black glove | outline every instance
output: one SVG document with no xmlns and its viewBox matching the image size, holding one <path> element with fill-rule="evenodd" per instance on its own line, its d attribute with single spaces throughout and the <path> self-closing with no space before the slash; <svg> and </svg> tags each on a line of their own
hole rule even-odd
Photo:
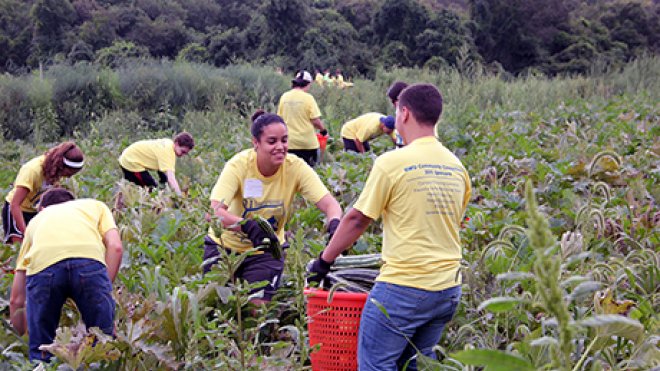
<svg viewBox="0 0 660 371">
<path fill-rule="evenodd" d="M 322 251 L 317 259 L 307 266 L 307 271 L 308 275 L 307 280 L 308 284 L 312 282 L 320 283 L 326 276 L 329 272 L 332 265 L 335 261 L 327 262 L 321 258 L 323 253 Z"/>
<path fill-rule="evenodd" d="M 341 221 L 337 218 L 333 218 L 328 224 L 327 231 L 328 237 L 327 242 L 329 243 L 332 238 L 334 235 Z"/>
<path fill-rule="evenodd" d="M 267 238 L 272 241 L 278 237 L 268 233 L 262 229 L 256 221 L 252 219 L 247 219 L 241 226 L 241 231 L 246 234 L 252 243 L 252 245 L 256 248 L 269 244 L 262 242 Z"/>
<path fill-rule="evenodd" d="M 328 134 L 328 133 L 327 129 L 323 129 L 318 132 L 323 136 L 327 136 Z"/>
</svg>

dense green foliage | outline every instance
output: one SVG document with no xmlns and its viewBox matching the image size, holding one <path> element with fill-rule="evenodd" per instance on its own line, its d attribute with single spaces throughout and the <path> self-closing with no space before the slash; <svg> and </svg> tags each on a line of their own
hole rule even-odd
<svg viewBox="0 0 660 371">
<path fill-rule="evenodd" d="M 464 72 L 400 69 L 390 72 L 377 71 L 375 80 L 359 80 L 348 90 L 313 88 L 333 139 L 318 173 L 343 206 L 348 208 L 360 193 L 374 156 L 342 153 L 337 140 L 341 123 L 367 111 L 392 112 L 383 92 L 394 79 L 434 82 L 442 89 L 447 104 L 437 131 L 443 143 L 459 155 L 472 177 L 474 191 L 462 237 L 464 245 L 464 294 L 458 314 L 447 329 L 438 349 L 445 370 L 486 364 L 493 369 L 645 370 L 657 365 L 660 300 L 660 225 L 658 159 L 660 155 L 660 63 L 656 58 L 638 60 L 621 71 L 589 77 L 547 79 L 536 75 L 508 81 L 501 75 L 485 74 L 478 64 L 464 66 Z M 258 106 L 273 109 L 279 95 L 288 88 L 287 79 L 265 68 L 232 66 L 219 70 L 190 64 L 148 63 L 114 71 L 83 65 L 48 71 L 42 79 L 35 76 L 3 77 L 0 83 L 2 103 L 2 123 L 5 136 L 27 140 L 6 141 L 0 150 L 0 188 L 5 195 L 21 164 L 46 149 L 61 136 L 74 138 L 86 153 L 86 169 L 65 183 L 80 197 L 95 197 L 111 205 L 121 189 L 126 207 L 115 212 L 126 253 L 114 290 L 118 303 L 117 338 L 99 336 L 96 348 L 76 324 L 77 313 L 69 306 L 62 315 L 63 331 L 51 348 L 60 361 L 76 369 L 79 365 L 115 369 L 154 369 L 185 367 L 196 369 L 230 369 L 303 368 L 311 351 L 306 341 L 306 319 L 302 294 L 304 266 L 324 245 L 323 223 L 317 208 L 300 201 L 289 227 L 294 236 L 288 253 L 283 287 L 272 306 L 254 311 L 247 302 L 247 286 L 230 278 L 242 256 L 227 256 L 211 275 L 201 277 L 202 239 L 207 230 L 208 195 L 225 161 L 250 144 L 246 115 Z M 133 139 L 171 135 L 182 128 L 192 132 L 199 143 L 189 157 L 180 158 L 176 173 L 188 195 L 180 200 L 167 191 L 150 194 L 118 181 L 121 175 L 115 159 Z M 17 336 L 8 325 L 8 298 L 17 246 L 1 245 L 0 260 L 0 369 L 26 369 L 26 338 Z M 379 251 L 382 229 L 376 222 L 354 248 L 353 254 Z M 389 144 L 384 137 L 374 143 L 375 152 L 383 152 Z M 430 367 L 439 367 L 430 360 L 420 359 Z"/>
<path fill-rule="evenodd" d="M 533 1 L 513 0 L 427 1 L 415 0 L 270 0 L 266 1 L 246 0 L 113 0 L 0 0 L 0 71 L 15 73 L 63 62 L 95 61 L 104 66 L 116 66 L 127 57 L 146 57 L 174 59 L 208 63 L 220 67 L 239 61 L 260 62 L 289 71 L 299 68 L 316 69 L 341 68 L 351 76 L 364 75 L 372 77 L 377 67 L 457 66 L 462 58 L 481 62 L 516 74 L 530 69 L 550 74 L 588 72 L 596 59 L 616 67 L 644 53 L 657 53 L 660 49 L 660 8 L 657 2 L 600 0 L 586 2 L 574 0 Z"/>
</svg>

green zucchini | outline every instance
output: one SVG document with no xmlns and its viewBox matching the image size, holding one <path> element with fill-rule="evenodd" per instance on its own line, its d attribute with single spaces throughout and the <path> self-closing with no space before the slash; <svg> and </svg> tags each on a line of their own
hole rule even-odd
<svg viewBox="0 0 660 371">
<path fill-rule="evenodd" d="M 337 257 L 332 267 L 332 270 L 338 270 L 360 268 L 378 268 L 382 265 L 381 254 L 366 254 L 364 255 L 357 255 L 341 256 Z"/>
</svg>

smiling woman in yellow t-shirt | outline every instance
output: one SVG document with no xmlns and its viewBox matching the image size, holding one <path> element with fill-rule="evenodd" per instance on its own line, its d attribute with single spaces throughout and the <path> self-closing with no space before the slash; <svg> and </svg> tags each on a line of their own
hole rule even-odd
<svg viewBox="0 0 660 371">
<path fill-rule="evenodd" d="M 38 202 L 42 193 L 51 187 L 57 185 L 62 177 L 69 177 L 80 171 L 84 164 L 84 155 L 74 142 L 64 142 L 47 151 L 45 154 L 32 159 L 21 167 L 11 190 L 6 197 L 2 212 L 2 216 L 4 232 L 4 242 L 16 243 L 21 242 L 27 225 L 37 212 Z"/>
<path fill-rule="evenodd" d="M 194 147 L 194 139 L 188 132 L 183 132 L 176 135 L 173 140 L 167 139 L 144 140 L 133 143 L 123 151 L 119 159 L 120 166 L 123 172 L 124 178 L 136 184 L 145 187 L 154 188 L 158 185 L 150 174 L 148 170 L 156 170 L 161 184 L 167 183 L 179 195 L 181 195 L 181 191 L 175 176 L 176 157 L 182 157 L 191 151 Z"/>
<path fill-rule="evenodd" d="M 363 153 L 370 150 L 369 140 L 373 139 L 382 134 L 390 135 L 394 129 L 394 118 L 391 116 L 385 116 L 376 112 L 367 113 L 347 122 L 342 126 L 341 133 L 345 151 L 353 151 Z"/>
<path fill-rule="evenodd" d="M 342 213 L 340 205 L 329 192 L 313 169 L 297 156 L 287 153 L 288 141 L 288 131 L 283 119 L 276 114 L 259 111 L 252 116 L 253 122 L 251 129 L 253 149 L 245 150 L 237 154 L 226 163 L 211 193 L 210 199 L 214 215 L 220 218 L 225 229 L 221 236 L 217 236 L 211 231 L 205 240 L 204 251 L 204 260 L 208 263 L 219 256 L 218 248 L 224 248 L 233 252 L 240 253 L 261 245 L 265 238 L 273 239 L 277 238 L 283 245 L 286 241 L 284 227 L 293 214 L 293 201 L 296 194 L 301 193 L 304 198 L 313 203 L 324 213 L 328 221 L 328 234 L 332 235 L 338 224 Z M 284 256 L 278 259 L 267 252 L 248 256 L 238 269 L 236 276 L 251 283 L 263 281 L 269 281 L 268 285 L 256 293 L 255 303 L 270 301 L 279 286 L 284 263 Z M 265 219 L 271 224 L 276 235 L 272 235 L 261 229 L 253 217 L 259 216 Z M 207 264 L 204 269 L 208 271 L 211 264 Z"/>
</svg>

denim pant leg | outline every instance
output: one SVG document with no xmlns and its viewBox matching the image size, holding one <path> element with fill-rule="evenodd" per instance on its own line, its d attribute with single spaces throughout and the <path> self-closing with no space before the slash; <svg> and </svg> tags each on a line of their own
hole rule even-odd
<svg viewBox="0 0 660 371">
<path fill-rule="evenodd" d="M 64 264 L 60 262 L 49 267 L 36 274 L 27 276 L 26 280 L 27 294 L 27 302 L 26 306 L 29 337 L 29 358 L 32 362 L 36 360 L 47 361 L 53 356 L 47 352 L 39 350 L 39 346 L 44 345 L 51 344 L 55 338 L 56 330 L 58 326 L 62 308 L 68 295 L 66 282 L 68 275 Z"/>
<path fill-rule="evenodd" d="M 100 328 L 105 334 L 113 335 L 114 327 L 115 302 L 112 296 L 112 285 L 108 275 L 106 266 L 98 261 L 91 259 L 70 259 L 71 296 L 79 310 L 83 321 L 87 328 L 96 327 Z"/>
<path fill-rule="evenodd" d="M 370 294 L 362 314 L 358 342 L 358 362 L 360 371 L 371 370 L 396 370 L 405 364 L 410 357 L 411 342 L 426 355 L 431 356 L 431 349 L 438 341 L 445 323 L 450 320 L 455 311 L 457 302 L 460 297 L 460 287 L 435 292 L 381 282 L 377 282 Z M 388 317 L 370 300 L 377 300 L 386 310 Z M 416 369 L 416 362 L 412 361 L 408 364 L 409 369 Z"/>
</svg>

